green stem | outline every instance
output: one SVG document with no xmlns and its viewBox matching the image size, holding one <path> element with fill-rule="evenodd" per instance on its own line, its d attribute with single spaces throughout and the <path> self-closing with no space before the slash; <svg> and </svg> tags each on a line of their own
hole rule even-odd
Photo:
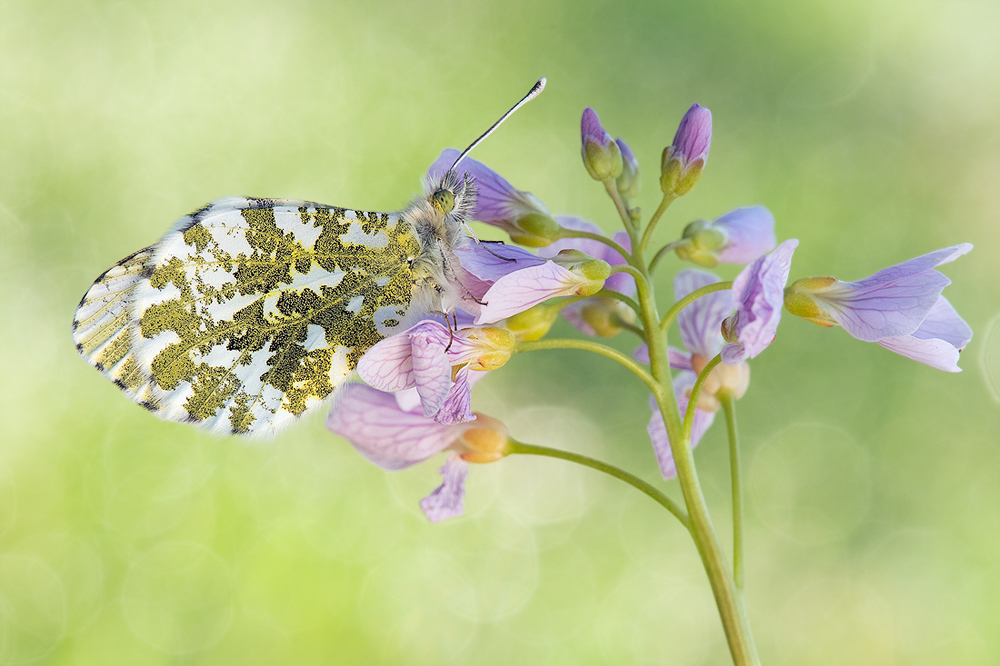
<svg viewBox="0 0 1000 666">
<path fill-rule="evenodd" d="M 719 392 L 718 397 L 725 411 L 729 438 L 731 477 L 732 481 L 733 525 L 733 573 L 736 586 L 742 593 L 744 576 L 743 520 L 744 516 L 741 465 L 735 409 L 735 401 L 729 392 Z"/>
<path fill-rule="evenodd" d="M 527 444 L 511 439 L 508 443 L 507 454 L 522 454 L 546 456 L 569 461 L 597 470 L 626 482 L 645 494 L 664 507 L 678 519 L 684 527 L 690 530 L 689 518 L 683 508 L 647 482 L 619 468 L 589 457 L 570 452 L 547 447 Z"/>
<path fill-rule="evenodd" d="M 665 194 L 659 206 L 652 216 L 648 225 L 642 237 L 640 247 L 644 249 L 646 248 L 651 238 L 655 228 L 660 218 L 672 202 L 677 196 L 673 194 Z"/>
<path fill-rule="evenodd" d="M 623 222 L 625 229 L 630 231 L 636 229 L 636 224 L 632 219 L 626 206 L 620 196 L 614 179 L 608 179 L 603 182 L 608 193 L 612 199 Z"/>
<path fill-rule="evenodd" d="M 616 361 L 634 373 L 648 386 L 655 392 L 659 389 L 658 385 L 644 368 L 637 362 L 620 352 L 604 345 L 587 340 L 575 339 L 560 339 L 556 338 L 531 341 L 521 341 L 516 344 L 515 351 L 522 352 L 557 349 L 576 349 L 589 351 L 599 354 Z"/>
<path fill-rule="evenodd" d="M 732 281 L 725 281 L 708 285 L 697 289 L 675 303 L 664 316 L 659 325 L 661 334 L 666 333 L 679 312 L 696 300 L 710 293 L 731 289 L 732 285 Z"/>
<path fill-rule="evenodd" d="M 640 270 L 630 265 L 622 265 L 612 266 L 609 274 L 626 273 L 632 276 L 637 282 L 646 280 L 646 275 Z"/>
<path fill-rule="evenodd" d="M 602 243 L 612 248 L 628 261 L 631 257 L 631 253 L 618 243 L 612 239 L 601 234 L 580 230 L 570 229 L 563 227 L 554 240 L 569 238 L 580 238 L 592 240 Z"/>
<path fill-rule="evenodd" d="M 681 241 L 673 241 L 659 249 L 650 262 L 648 269 L 650 273 L 654 272 L 656 267 L 662 258 L 672 251 Z"/>
<path fill-rule="evenodd" d="M 638 314 L 640 310 L 640 306 L 634 299 L 614 290 L 603 289 L 591 297 L 604 297 L 617 300 L 629 307 Z"/>
</svg>

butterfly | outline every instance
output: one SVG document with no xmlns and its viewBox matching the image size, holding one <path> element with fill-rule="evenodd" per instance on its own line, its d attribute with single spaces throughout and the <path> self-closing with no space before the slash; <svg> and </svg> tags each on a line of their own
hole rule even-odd
<svg viewBox="0 0 1000 666">
<path fill-rule="evenodd" d="M 73 321 L 73 339 L 79 354 L 134 401 L 163 419 L 194 424 L 219 434 L 269 436 L 324 403 L 351 378 L 362 355 L 379 341 L 432 313 L 448 315 L 465 295 L 454 276 L 455 250 L 470 241 L 468 219 L 477 198 L 474 178 L 455 170 L 463 158 L 516 110 L 543 90 L 543 77 L 525 97 L 464 151 L 444 176 L 428 183 L 425 193 L 401 211 L 390 213 L 361 211 L 304 201 L 234 197 L 220 199 L 182 218 L 158 242 L 127 257 L 98 277 L 79 303 Z"/>
</svg>

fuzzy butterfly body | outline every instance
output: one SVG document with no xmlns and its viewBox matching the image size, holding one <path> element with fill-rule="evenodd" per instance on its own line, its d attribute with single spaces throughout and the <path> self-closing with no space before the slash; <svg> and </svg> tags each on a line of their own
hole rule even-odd
<svg viewBox="0 0 1000 666">
<path fill-rule="evenodd" d="M 441 185 L 400 213 L 362 212 L 302 201 L 236 198 L 221 199 L 181 219 L 157 244 L 131 255 L 100 276 L 81 301 L 74 318 L 73 335 L 79 353 L 130 397 L 162 418 L 193 423 L 214 431 L 259 436 L 272 434 L 327 399 L 352 375 L 360 357 L 379 340 L 430 312 L 449 312 L 458 297 L 450 276 L 454 249 L 466 241 L 462 217 L 475 199 L 474 184 L 449 172 Z M 442 192 L 455 199 L 450 210 L 434 203 Z"/>
</svg>

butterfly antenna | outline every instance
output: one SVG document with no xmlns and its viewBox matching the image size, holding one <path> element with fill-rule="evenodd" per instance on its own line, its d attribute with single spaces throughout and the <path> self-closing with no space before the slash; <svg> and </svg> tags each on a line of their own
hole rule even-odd
<svg viewBox="0 0 1000 666">
<path fill-rule="evenodd" d="M 545 77 L 541 77 L 533 86 L 526 95 L 497 121 L 462 152 L 453 164 L 449 170 L 454 170 L 457 166 L 471 151 L 474 148 L 492 133 L 509 117 L 522 106 L 539 95 L 545 87 L 546 81 Z"/>
</svg>

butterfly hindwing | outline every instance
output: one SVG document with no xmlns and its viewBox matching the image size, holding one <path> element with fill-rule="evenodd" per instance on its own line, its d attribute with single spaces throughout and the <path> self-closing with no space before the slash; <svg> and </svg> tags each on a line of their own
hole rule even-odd
<svg viewBox="0 0 1000 666">
<path fill-rule="evenodd" d="M 98 278 L 81 301 L 76 311 L 73 324 L 73 339 L 79 353 L 93 366 L 122 389 L 130 398 L 152 410 L 157 410 L 149 373 L 141 367 L 136 356 L 134 342 L 139 323 L 133 316 L 132 305 L 137 287 L 145 280 L 150 269 L 156 247 L 148 247 L 125 258 Z"/>
<path fill-rule="evenodd" d="M 221 199 L 183 219 L 142 258 L 141 268 L 130 274 L 133 283 L 114 304 L 119 321 L 131 334 L 129 350 L 142 376 L 150 377 L 150 402 L 164 419 L 191 422 L 217 432 L 267 436 L 322 402 L 349 378 L 362 354 L 405 320 L 413 288 L 409 260 L 418 249 L 411 227 L 396 214 L 354 211 L 302 201 L 235 198 Z M 83 307 L 104 276 L 84 299 Z M 118 312 L 127 301 L 127 316 Z"/>
</svg>

